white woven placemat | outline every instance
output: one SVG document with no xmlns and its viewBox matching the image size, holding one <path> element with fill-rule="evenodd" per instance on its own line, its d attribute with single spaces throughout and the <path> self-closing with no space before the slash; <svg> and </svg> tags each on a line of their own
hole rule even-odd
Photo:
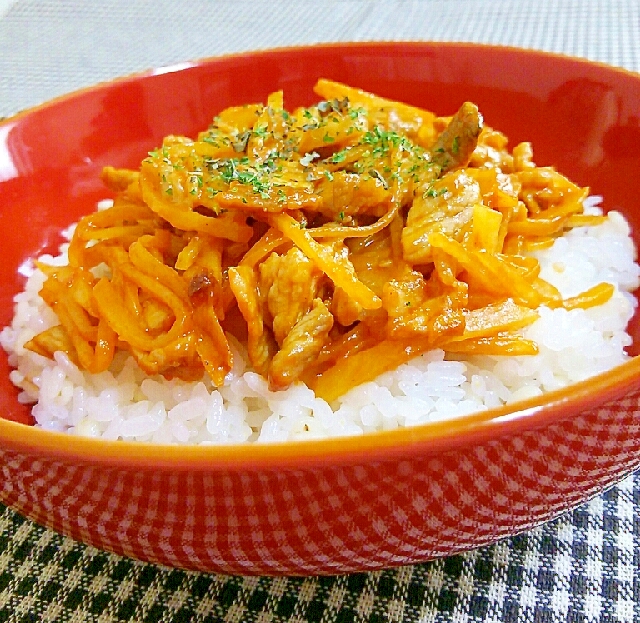
<svg viewBox="0 0 640 623">
<path fill-rule="evenodd" d="M 640 3 L 635 0 L 537 0 L 528 2 L 513 0 L 112 0 L 104 3 L 81 0 L 16 0 L 0 19 L 0 115 L 7 115 L 73 89 L 124 74 L 186 60 L 235 51 L 314 42 L 381 39 L 392 40 L 427 39 L 495 43 L 535 48 L 581 56 L 640 71 Z"/>
</svg>

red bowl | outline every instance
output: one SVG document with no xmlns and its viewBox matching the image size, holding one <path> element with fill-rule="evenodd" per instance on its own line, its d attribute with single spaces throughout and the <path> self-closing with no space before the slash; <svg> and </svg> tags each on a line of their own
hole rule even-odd
<svg viewBox="0 0 640 623">
<path fill-rule="evenodd" d="M 640 465 L 640 359 L 635 358 L 605 374 L 540 399 L 447 422 L 351 438 L 300 443 L 214 447 L 176 447 L 85 439 L 28 427 L 29 415 L 9 381 L 5 355 L 0 358 L 0 500 L 31 519 L 93 546 L 143 560 L 184 568 L 239 574 L 325 574 L 367 570 L 417 562 L 481 546 L 535 526 L 575 506 L 629 474 Z M 169 133 L 195 135 L 225 106 L 264 100 L 268 93 L 282 87 L 289 107 L 315 102 L 311 87 L 320 75 L 450 115 L 464 99 L 477 102 L 488 124 L 506 133 L 512 142 L 532 140 L 538 164 L 552 164 L 580 184 L 605 197 L 606 207 L 621 210 L 630 222 L 638 245 L 640 217 L 640 77 L 614 68 L 565 57 L 508 48 L 436 43 L 376 43 L 317 46 L 252 53 L 195 62 L 150 72 L 75 93 L 9 119 L 0 126 L 0 202 L 4 236 L 0 281 L 0 324 L 11 322 L 13 297 L 24 285 L 17 269 L 27 258 L 58 246 L 60 229 L 90 210 L 105 193 L 98 175 L 104 164 L 133 167 Z M 634 318 L 630 330 L 639 345 L 640 330 Z"/>
</svg>

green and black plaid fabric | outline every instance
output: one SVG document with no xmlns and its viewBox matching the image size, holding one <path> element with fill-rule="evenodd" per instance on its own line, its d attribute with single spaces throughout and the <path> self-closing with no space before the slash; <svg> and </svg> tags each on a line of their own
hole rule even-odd
<svg viewBox="0 0 640 623">
<path fill-rule="evenodd" d="M 630 623 L 640 620 L 640 580 L 636 566 L 640 556 L 640 473 L 581 507 L 540 528 L 480 550 L 419 565 L 378 572 L 330 577 L 288 578 L 240 577 L 188 572 L 141 563 L 90 548 L 31 523 L 5 507 L 0 506 L 0 623 L 27 623 L 45 621 L 117 623 L 132 622 L 161 623 L 387 623 L 396 622 L 417 623 L 458 621 L 514 623 L 529 622 L 544 623 L 607 621 L 613 623 Z"/>
</svg>

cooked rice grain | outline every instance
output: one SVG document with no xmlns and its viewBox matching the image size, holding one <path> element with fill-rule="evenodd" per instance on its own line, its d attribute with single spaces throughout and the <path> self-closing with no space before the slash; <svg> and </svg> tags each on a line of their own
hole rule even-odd
<svg viewBox="0 0 640 623">
<path fill-rule="evenodd" d="M 542 277 L 557 287 L 566 298 L 604 281 L 616 285 L 615 295 L 603 306 L 586 310 L 540 309 L 540 318 L 522 333 L 539 344 L 539 355 L 524 357 L 472 357 L 450 362 L 441 350 L 430 351 L 369 383 L 354 388 L 330 406 L 300 383 L 280 392 L 271 392 L 264 378 L 248 369 L 242 347 L 233 341 L 235 367 L 218 390 L 206 379 L 196 383 L 147 377 L 129 356 L 119 353 L 110 371 L 93 375 L 79 370 L 63 353 L 57 353 L 54 362 L 24 349 L 26 341 L 58 321 L 38 295 L 45 276 L 32 267 L 24 291 L 16 296 L 13 323 L 0 332 L 0 342 L 9 355 L 12 382 L 22 389 L 18 400 L 33 405 L 32 412 L 38 426 L 45 429 L 108 439 L 123 439 L 172 444 L 217 444 L 282 441 L 354 435 L 449 419 L 538 395 L 590 377 L 624 362 L 629 358 L 624 349 L 632 342 L 625 330 L 637 304 L 630 292 L 638 286 L 640 272 L 627 222 L 621 214 L 612 211 L 602 225 L 572 230 L 546 250 L 537 252 Z M 64 247 L 62 256 L 41 258 L 47 263 L 65 263 Z M 585 212 L 597 212 L 597 198 L 592 198 Z"/>
</svg>

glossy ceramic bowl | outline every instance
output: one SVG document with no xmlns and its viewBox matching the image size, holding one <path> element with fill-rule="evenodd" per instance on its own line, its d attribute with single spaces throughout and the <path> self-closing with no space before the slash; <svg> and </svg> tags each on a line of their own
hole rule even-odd
<svg viewBox="0 0 640 623">
<path fill-rule="evenodd" d="M 636 358 L 606 374 L 541 399 L 444 423 L 353 438 L 301 443 L 220 447 L 171 447 L 78 438 L 31 428 L 27 409 L 18 404 L 4 354 L 0 358 L 0 500 L 33 520 L 94 546 L 139 559 L 186 568 L 240 574 L 309 574 L 350 572 L 413 563 L 483 545 L 530 528 L 574 507 L 640 466 L 640 359 Z M 207 126 L 216 112 L 230 105 L 264 100 L 269 92 L 283 87 L 288 107 L 315 102 L 311 87 L 320 75 L 450 115 L 464 99 L 477 102 L 488 124 L 505 132 L 513 142 L 532 140 L 538 164 L 552 164 L 627 216 L 640 243 L 640 77 L 608 67 L 531 51 L 440 43 L 386 43 L 320 46 L 253 53 L 184 64 L 88 89 L 11 118 L 0 125 L 0 206 L 2 241 L 0 324 L 11 321 L 13 295 L 23 287 L 18 267 L 28 258 L 59 244 L 59 230 L 91 209 L 106 194 L 98 178 L 103 165 L 134 166 L 169 133 L 193 135 Z M 636 320 L 630 329 L 640 344 Z"/>
</svg>

